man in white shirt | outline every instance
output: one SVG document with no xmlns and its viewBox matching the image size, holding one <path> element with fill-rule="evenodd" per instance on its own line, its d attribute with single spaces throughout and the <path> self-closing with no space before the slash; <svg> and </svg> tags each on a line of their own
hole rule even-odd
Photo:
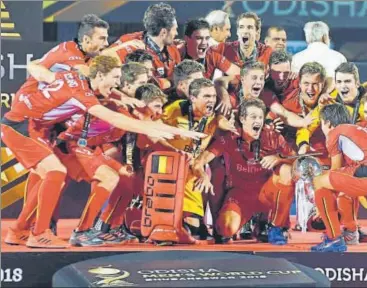
<svg viewBox="0 0 367 288">
<path fill-rule="evenodd" d="M 218 44 L 222 42 L 225 42 L 231 35 L 231 25 L 229 17 L 229 15 L 225 12 L 221 10 L 214 10 L 207 15 L 205 19 L 209 24 L 210 26 L 210 34 L 211 38 L 209 41 L 209 46 L 217 45 Z"/>
<path fill-rule="evenodd" d="M 305 63 L 310 62 L 317 62 L 324 66 L 325 70 L 326 68 L 327 77 L 333 78 L 335 74 L 335 69 L 342 63 L 347 62 L 345 56 L 338 52 L 329 48 L 330 44 L 329 29 L 328 25 L 320 21 L 316 22 L 308 22 L 304 27 L 305 36 L 308 47 L 304 50 L 294 55 L 292 59 L 292 71 L 298 73 L 301 68 Z"/>
</svg>

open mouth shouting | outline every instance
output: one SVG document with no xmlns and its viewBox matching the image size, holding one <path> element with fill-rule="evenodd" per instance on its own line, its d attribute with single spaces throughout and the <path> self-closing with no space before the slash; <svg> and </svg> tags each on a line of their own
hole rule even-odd
<svg viewBox="0 0 367 288">
<path fill-rule="evenodd" d="M 350 91 L 348 90 L 350 89 L 342 89 L 344 90 L 340 91 L 340 93 L 342 97 L 343 98 L 347 98 Z"/>
<path fill-rule="evenodd" d="M 210 103 L 208 104 L 207 104 L 205 108 L 206 108 L 205 110 L 205 114 L 207 115 L 211 115 L 214 111 L 214 104 Z"/>
<path fill-rule="evenodd" d="M 243 37 L 242 35 L 242 43 L 246 45 L 250 44 L 248 42 L 250 37 L 248 35 L 244 35 Z"/>
<path fill-rule="evenodd" d="M 260 94 L 262 90 L 262 86 L 260 85 L 254 85 L 251 90 L 251 95 L 255 97 L 259 97 Z"/>
<path fill-rule="evenodd" d="M 255 123 L 252 125 L 252 129 L 255 136 L 259 136 L 261 131 L 262 125 L 259 123 Z"/>
<path fill-rule="evenodd" d="M 208 45 L 204 45 L 206 46 L 199 46 L 197 52 L 198 50 L 198 54 L 199 58 L 204 58 L 207 50 L 208 49 Z"/>
<path fill-rule="evenodd" d="M 311 100 L 316 100 L 314 99 L 318 96 L 317 95 L 316 93 L 308 93 L 306 92 L 307 97 Z"/>
</svg>

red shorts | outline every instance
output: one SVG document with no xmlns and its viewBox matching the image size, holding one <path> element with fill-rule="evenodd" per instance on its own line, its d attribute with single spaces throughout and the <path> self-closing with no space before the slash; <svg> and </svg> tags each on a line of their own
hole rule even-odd
<svg viewBox="0 0 367 288">
<path fill-rule="evenodd" d="M 102 165 L 106 165 L 108 166 L 117 172 L 124 166 L 114 159 L 104 154 L 103 153 L 101 148 L 99 147 L 93 150 L 93 149 L 86 147 L 80 147 L 76 146 L 71 149 L 71 153 L 75 155 L 76 159 L 83 168 L 87 176 L 89 181 L 92 180 L 98 168 Z"/>
<path fill-rule="evenodd" d="M 336 191 L 343 192 L 348 195 L 352 197 L 363 196 L 367 196 L 367 175 L 364 177 L 356 177 L 354 176 L 356 172 L 360 165 L 356 165 L 354 166 L 348 166 L 335 170 L 331 170 L 329 173 L 329 179 L 331 184 Z"/>
<path fill-rule="evenodd" d="M 28 120 L 24 120 L 23 122 L 16 122 L 8 120 L 4 117 L 2 121 L 1 130 L 1 139 L 12 152 L 16 158 L 26 169 L 35 168 L 40 161 L 53 154 L 53 150 L 46 136 L 46 130 L 38 129 L 35 123 L 30 124 Z"/>
<path fill-rule="evenodd" d="M 56 147 L 57 148 L 54 148 L 55 155 L 59 158 L 63 165 L 66 167 L 68 176 L 75 181 L 79 182 L 84 180 L 85 181 L 89 182 L 92 180 L 88 176 L 83 167 L 79 162 L 75 154 L 73 153 L 66 154 L 62 153 L 60 149 Z"/>
<path fill-rule="evenodd" d="M 219 212 L 219 215 L 228 211 L 233 211 L 241 215 L 241 226 L 245 223 L 251 218 L 253 214 L 261 212 L 268 212 L 269 208 L 264 205 L 264 204 L 260 202 L 259 198 L 259 194 L 261 190 L 261 186 L 259 187 L 252 187 L 249 185 L 246 186 L 250 188 L 246 188 L 234 188 L 230 189 L 227 193 L 222 207 Z"/>
</svg>

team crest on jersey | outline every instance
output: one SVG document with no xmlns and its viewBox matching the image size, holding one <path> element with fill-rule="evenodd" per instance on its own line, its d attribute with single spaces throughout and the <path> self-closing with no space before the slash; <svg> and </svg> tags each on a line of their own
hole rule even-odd
<svg viewBox="0 0 367 288">
<path fill-rule="evenodd" d="M 157 72 L 158 72 L 160 76 L 164 76 L 164 67 L 159 67 L 158 69 L 157 67 Z"/>
</svg>

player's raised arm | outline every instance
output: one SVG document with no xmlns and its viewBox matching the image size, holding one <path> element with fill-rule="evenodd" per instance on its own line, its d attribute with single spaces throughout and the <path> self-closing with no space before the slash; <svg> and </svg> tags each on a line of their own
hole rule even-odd
<svg viewBox="0 0 367 288">
<path fill-rule="evenodd" d="M 89 105 L 88 113 L 120 129 L 131 132 L 143 134 L 153 137 L 167 139 L 171 139 L 176 135 L 189 138 L 197 139 L 205 137 L 205 135 L 197 132 L 184 130 L 161 123 L 157 123 L 152 121 L 144 121 L 131 118 L 115 112 L 99 104 Z M 89 77 L 90 85 L 93 91 L 97 91 L 107 99 L 111 93 L 111 89 L 120 85 L 122 73 L 121 68 L 118 62 L 114 57 L 101 55 L 94 58 L 90 65 L 90 73 Z M 80 98 L 89 98 L 83 94 Z M 88 90 L 85 94 L 89 94 Z"/>
<path fill-rule="evenodd" d="M 31 62 L 27 65 L 27 69 L 30 75 L 34 77 L 37 81 L 41 82 L 45 82 L 49 84 L 53 82 L 56 78 L 56 73 L 52 72 L 45 67 L 39 64 L 39 60 L 36 60 Z"/>
<path fill-rule="evenodd" d="M 204 166 L 212 161 L 216 156 L 215 154 L 207 150 L 206 150 L 197 157 L 199 158 L 197 158 L 192 166 L 192 169 L 195 175 L 196 175 L 199 177 L 205 175 Z"/>
<path fill-rule="evenodd" d="M 115 45 L 112 46 L 103 50 L 101 53 L 101 55 L 115 57 L 121 61 L 121 60 L 117 52 L 118 51 L 122 49 L 125 49 L 130 46 L 131 47 L 132 47 L 135 49 L 140 49 L 144 50 L 145 49 L 145 45 L 143 41 L 141 40 L 134 39 L 129 41 Z"/>
<path fill-rule="evenodd" d="M 146 121 L 138 120 L 134 119 L 113 111 L 101 105 L 95 105 L 87 111 L 92 115 L 103 120 L 120 129 L 128 131 L 147 135 L 151 137 L 167 139 L 172 139 L 175 135 L 197 139 L 205 137 L 205 134 L 192 131 L 189 131 L 166 125 L 162 123 L 156 123 L 152 121 Z"/>
<path fill-rule="evenodd" d="M 270 108 L 271 112 L 272 112 L 284 118 L 285 123 L 290 126 L 298 128 L 306 128 L 310 125 L 315 121 L 316 121 L 315 117 L 310 113 L 304 118 L 303 118 L 292 112 L 286 109 L 279 103 L 273 103 Z"/>
<path fill-rule="evenodd" d="M 235 75 L 230 75 L 232 76 L 224 76 L 216 79 L 214 83 L 218 98 L 221 100 L 219 104 L 216 108 L 216 110 L 218 110 L 225 115 L 226 115 L 230 112 L 232 107 L 231 104 L 230 97 L 228 91 L 229 84 L 236 79 Z"/>
</svg>

